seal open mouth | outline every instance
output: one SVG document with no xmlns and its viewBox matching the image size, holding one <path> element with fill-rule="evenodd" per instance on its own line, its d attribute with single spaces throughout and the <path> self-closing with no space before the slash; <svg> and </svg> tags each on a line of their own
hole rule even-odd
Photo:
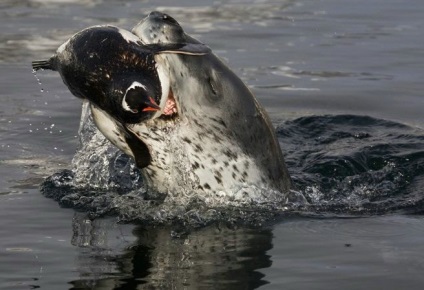
<svg viewBox="0 0 424 290">
<path fill-rule="evenodd" d="M 169 92 L 168 97 L 166 101 L 165 106 L 163 110 L 163 115 L 168 116 L 176 115 L 178 113 L 177 109 L 177 105 L 172 91 L 170 88 Z"/>
<path fill-rule="evenodd" d="M 179 115 L 178 112 L 178 104 L 170 87 L 165 103 L 164 101 L 163 109 L 160 111 L 160 115 L 157 116 L 158 119 L 166 121 L 169 121 L 177 119 Z"/>
</svg>

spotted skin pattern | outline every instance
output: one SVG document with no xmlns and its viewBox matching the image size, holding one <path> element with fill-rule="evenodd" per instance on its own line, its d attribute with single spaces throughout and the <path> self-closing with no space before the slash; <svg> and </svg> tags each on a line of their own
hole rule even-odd
<svg viewBox="0 0 424 290">
<path fill-rule="evenodd" d="M 58 70 L 66 84 L 74 95 L 89 100 L 94 122 L 103 135 L 117 147 L 134 158 L 143 175 L 150 192 L 166 193 L 167 199 L 182 204 L 198 198 L 209 205 L 228 205 L 228 201 L 257 202 L 285 201 L 291 183 L 275 133 L 267 115 L 248 88 L 226 65 L 203 44 L 186 34 L 176 20 L 161 12 L 152 12 L 130 32 L 115 27 L 105 26 L 88 28 L 75 35 L 61 46 L 54 57 L 47 61 L 32 62 L 35 69 L 46 68 Z M 137 83 L 139 88 L 145 88 L 161 109 L 155 113 L 143 114 L 142 110 L 134 110 L 125 103 L 125 92 Z"/>
<path fill-rule="evenodd" d="M 253 187 L 262 189 L 266 192 L 277 191 L 283 194 L 289 192 L 290 180 L 274 130 L 266 113 L 243 82 L 222 62 L 211 53 L 200 57 L 176 54 L 161 54 L 155 56 L 156 63 L 166 74 L 170 81 L 170 89 L 175 99 L 178 116 L 169 120 L 153 119 L 143 123 L 130 125 L 128 129 L 147 145 L 152 159 L 151 164 L 143 170 L 145 178 L 151 188 L 161 192 L 166 192 L 170 195 L 193 194 L 212 198 L 217 195 L 222 194 L 228 199 L 246 196 L 253 197 L 243 190 Z M 179 24 L 168 15 L 157 12 L 153 12 L 132 30 L 145 43 L 189 42 L 194 44 L 199 42 L 185 34 Z"/>
</svg>

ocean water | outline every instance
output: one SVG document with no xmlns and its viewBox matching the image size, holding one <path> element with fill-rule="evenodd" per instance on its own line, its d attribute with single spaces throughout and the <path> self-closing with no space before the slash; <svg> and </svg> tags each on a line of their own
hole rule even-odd
<svg viewBox="0 0 424 290">
<path fill-rule="evenodd" d="M 339 0 L 261 1 L 248 0 L 220 1 L 173 1 L 39 0 L 16 1 L 4 0 L 0 4 L 0 99 L 0 289 L 324 289 L 356 289 L 373 288 L 396 289 L 421 289 L 423 284 L 424 256 L 424 100 L 421 78 L 424 72 L 423 3 L 418 0 L 396 1 L 392 0 L 356 1 Z M 295 185 L 307 198 L 309 205 L 278 211 L 249 225 L 219 220 L 209 225 L 202 215 L 190 229 L 180 224 L 147 225 L 122 214 L 112 217 L 99 196 L 78 192 L 58 193 L 39 186 L 55 172 L 64 177 L 79 143 L 78 129 L 81 111 L 81 101 L 72 96 L 56 73 L 47 71 L 34 75 L 30 67 L 31 60 L 47 58 L 72 34 L 87 26 L 108 23 L 129 29 L 152 10 L 164 11 L 177 19 L 186 31 L 210 46 L 247 83 L 270 114 Z"/>
</svg>

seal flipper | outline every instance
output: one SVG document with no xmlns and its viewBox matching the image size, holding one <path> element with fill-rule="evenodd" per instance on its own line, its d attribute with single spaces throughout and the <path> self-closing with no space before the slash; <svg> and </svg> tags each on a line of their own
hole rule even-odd
<svg viewBox="0 0 424 290">
<path fill-rule="evenodd" d="M 165 53 L 181 54 L 192 55 L 203 55 L 208 54 L 212 51 L 208 46 L 202 43 L 163 43 L 157 44 L 145 44 L 144 46 L 154 53 L 156 54 Z"/>
</svg>

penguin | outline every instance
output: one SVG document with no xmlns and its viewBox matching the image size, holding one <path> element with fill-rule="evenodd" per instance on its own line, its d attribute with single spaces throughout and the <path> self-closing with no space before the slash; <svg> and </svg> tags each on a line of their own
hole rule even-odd
<svg viewBox="0 0 424 290">
<path fill-rule="evenodd" d="M 126 30 L 111 25 L 101 25 L 87 28 L 75 34 L 58 48 L 55 54 L 47 60 L 33 61 L 32 68 L 36 71 L 42 69 L 58 71 L 63 81 L 73 95 L 89 101 L 94 121 L 101 132 L 116 146 L 135 158 L 138 167 L 142 168 L 151 164 L 147 146 L 126 128 L 130 125 L 137 124 L 162 115 L 173 115 L 176 110 L 167 103 L 169 91 L 169 77 L 158 66 L 155 60 L 155 55 L 162 53 L 173 53 L 195 55 L 203 55 L 209 53 L 210 49 L 204 44 L 167 43 L 163 44 L 144 44 L 137 36 Z"/>
<path fill-rule="evenodd" d="M 32 62 L 33 70 L 45 69 L 54 70 L 59 72 L 63 81 L 73 95 L 79 98 L 87 99 L 93 104 L 115 118 L 118 122 L 132 124 L 139 123 L 153 117 L 155 113 L 161 109 L 159 105 L 162 97 L 167 98 L 167 89 L 160 83 L 168 80 L 160 80 L 158 73 L 154 56 L 159 53 L 179 53 L 196 55 L 202 55 L 209 52 L 209 48 L 204 45 L 184 47 L 184 44 L 144 45 L 139 38 L 128 31 L 112 26 L 107 25 L 89 27 L 77 33 L 59 47 L 55 55 L 46 60 Z"/>
</svg>

